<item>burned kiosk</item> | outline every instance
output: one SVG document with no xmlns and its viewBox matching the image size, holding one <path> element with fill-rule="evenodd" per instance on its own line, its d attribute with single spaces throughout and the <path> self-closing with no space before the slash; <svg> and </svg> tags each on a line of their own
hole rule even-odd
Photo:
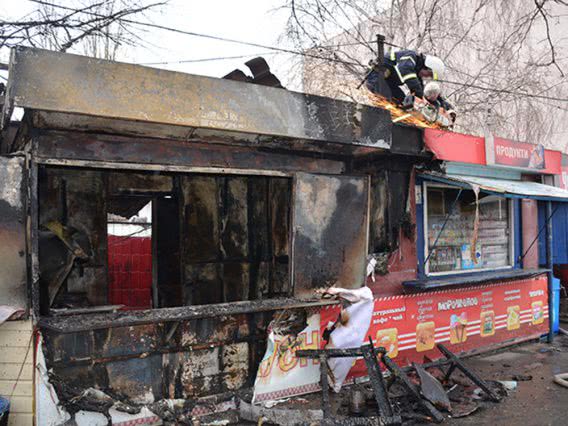
<svg viewBox="0 0 568 426">
<path fill-rule="evenodd" d="M 43 339 L 42 349 L 63 403 L 68 389 L 106 388 L 142 404 L 168 398 L 192 399 L 222 394 L 252 385 L 265 345 L 266 327 L 275 310 L 325 305 L 314 298 L 312 290 L 334 284 L 347 289 L 363 285 L 367 253 L 394 250 L 402 227 L 413 233 L 407 205 L 415 164 L 424 160 L 420 130 L 392 125 L 388 111 L 246 83 L 202 77 L 28 48 L 13 50 L 3 117 L 5 127 L 15 107 L 25 112 L 15 138 L 2 140 L 0 192 L 11 207 L 1 226 L 12 231 L 1 246 L 10 255 L 2 259 L 0 281 L 3 300 L 27 310 Z"/>
</svg>

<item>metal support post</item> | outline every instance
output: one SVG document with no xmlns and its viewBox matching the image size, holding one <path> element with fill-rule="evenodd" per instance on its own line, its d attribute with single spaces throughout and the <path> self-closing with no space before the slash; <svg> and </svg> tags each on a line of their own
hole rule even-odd
<svg viewBox="0 0 568 426">
<path fill-rule="evenodd" d="M 554 338 L 553 323 L 554 322 L 553 313 L 554 306 L 553 301 L 553 246 L 552 207 L 552 201 L 546 201 L 546 216 L 549 218 L 546 223 L 547 229 L 546 235 L 547 237 L 547 246 L 546 253 L 547 257 L 548 279 L 548 301 L 549 331 L 547 339 L 547 343 L 552 343 Z"/>
<path fill-rule="evenodd" d="M 402 419 L 400 415 L 396 415 L 388 397 L 388 393 L 377 358 L 377 354 L 386 352 L 384 348 L 374 348 L 372 344 L 364 345 L 358 348 L 334 349 L 304 350 L 296 350 L 296 357 L 316 358 L 320 360 L 320 365 L 322 393 L 322 397 L 323 425 L 345 425 L 345 426 L 366 424 L 371 425 L 393 426 L 402 424 Z M 378 416 L 363 418 L 334 419 L 332 415 L 329 394 L 328 371 L 327 359 L 337 357 L 360 357 L 364 357 L 377 405 Z"/>
<path fill-rule="evenodd" d="M 380 72 L 381 76 L 384 69 L 384 45 L 385 37 L 382 35 L 378 34 L 376 35 L 377 43 L 377 57 L 375 63 L 375 67 L 372 68 L 367 72 L 362 80 L 357 87 L 359 90 L 367 80 L 372 72 L 376 69 Z M 382 86 L 387 86 L 383 79 Z"/>
</svg>

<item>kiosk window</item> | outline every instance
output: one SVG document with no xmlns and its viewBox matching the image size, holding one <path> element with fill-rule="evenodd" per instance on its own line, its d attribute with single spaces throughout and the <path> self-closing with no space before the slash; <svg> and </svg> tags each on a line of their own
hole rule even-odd
<svg viewBox="0 0 568 426">
<path fill-rule="evenodd" d="M 510 201 L 502 197 L 482 193 L 476 198 L 474 191 L 456 188 L 436 186 L 429 184 L 426 187 L 427 198 L 425 223 L 427 247 L 425 251 L 426 265 L 426 273 L 435 274 L 502 268 L 511 266 L 512 262 L 511 247 L 512 249 L 511 216 Z"/>
</svg>

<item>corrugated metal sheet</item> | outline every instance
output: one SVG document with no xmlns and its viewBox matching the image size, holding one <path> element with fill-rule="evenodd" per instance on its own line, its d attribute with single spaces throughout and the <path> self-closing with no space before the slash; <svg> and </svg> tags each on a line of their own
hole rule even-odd
<svg viewBox="0 0 568 426">
<path fill-rule="evenodd" d="M 475 186 L 479 187 L 481 191 L 500 195 L 509 198 L 525 198 L 541 200 L 548 200 L 568 202 L 568 190 L 561 189 L 553 186 L 527 181 L 519 181 L 500 179 L 493 179 L 480 177 L 457 175 L 452 176 L 433 173 L 424 173 L 420 175 L 425 179 L 450 184 L 467 188 L 471 188 Z"/>
<path fill-rule="evenodd" d="M 445 162 L 445 172 L 449 175 L 459 175 L 476 176 L 480 177 L 501 179 L 516 180 L 521 180 L 521 171 L 503 168 L 489 167 L 482 165 L 454 162 Z"/>
</svg>

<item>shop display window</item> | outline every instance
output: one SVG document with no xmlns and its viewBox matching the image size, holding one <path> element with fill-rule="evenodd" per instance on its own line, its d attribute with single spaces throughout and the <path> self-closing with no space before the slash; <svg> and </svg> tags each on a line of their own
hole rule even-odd
<svg viewBox="0 0 568 426">
<path fill-rule="evenodd" d="M 436 184 L 426 183 L 425 188 L 426 198 L 425 213 L 425 265 L 427 274 L 435 275 L 512 267 L 512 212 L 510 200 L 496 195 L 480 192 L 476 198 L 475 191 Z"/>
</svg>

